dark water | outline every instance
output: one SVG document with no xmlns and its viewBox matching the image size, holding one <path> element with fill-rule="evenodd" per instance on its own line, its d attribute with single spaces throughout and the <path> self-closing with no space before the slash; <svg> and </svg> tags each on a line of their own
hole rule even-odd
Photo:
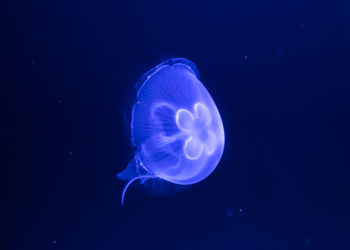
<svg viewBox="0 0 350 250">
<path fill-rule="evenodd" d="M 33 1 L 5 3 L 0 12 L 3 26 L 1 34 L 1 112 L 2 182 L 2 221 L 6 234 L 2 235 L 3 249 L 11 250 L 34 249 L 97 249 L 212 249 L 257 250 L 318 249 L 343 250 L 350 249 L 350 183 L 350 142 L 350 4 L 345 1 L 252 1 Z M 149 196 L 133 185 L 128 191 L 126 207 L 120 207 L 120 194 L 124 184 L 115 178 L 132 157 L 123 112 L 132 101 L 132 84 L 144 73 L 155 65 L 172 56 L 185 57 L 196 63 L 202 80 L 214 99 L 221 113 L 226 133 L 226 145 L 223 157 L 218 167 L 207 179 L 173 196 L 165 197 Z"/>
</svg>

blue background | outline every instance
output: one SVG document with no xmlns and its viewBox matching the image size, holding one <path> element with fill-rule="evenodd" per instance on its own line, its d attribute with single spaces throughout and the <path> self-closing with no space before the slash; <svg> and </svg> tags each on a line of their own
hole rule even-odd
<svg viewBox="0 0 350 250">
<path fill-rule="evenodd" d="M 2 171 L 2 219 L 6 234 L 1 237 L 6 250 L 38 249 L 177 249 L 285 250 L 290 249 L 350 249 L 350 184 L 349 133 L 350 123 L 350 4 L 345 1 L 272 1 L 114 1 L 34 1 L 2 3 L 1 72 L 0 76 Z M 115 174 L 123 170 L 132 156 L 127 127 L 122 111 L 128 111 L 133 100 L 133 83 L 146 71 L 171 56 L 188 58 L 196 63 L 203 81 L 221 112 L 226 134 L 226 146 L 220 165 L 207 179 L 171 197 L 149 196 L 134 184 L 128 191 L 125 208 L 120 206 L 120 196 L 124 183 L 116 179 Z"/>
</svg>

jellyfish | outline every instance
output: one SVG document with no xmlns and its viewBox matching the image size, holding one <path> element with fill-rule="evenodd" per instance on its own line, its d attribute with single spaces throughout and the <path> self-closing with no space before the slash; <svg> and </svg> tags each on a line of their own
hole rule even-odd
<svg viewBox="0 0 350 250">
<path fill-rule="evenodd" d="M 136 101 L 132 108 L 130 128 L 131 142 L 134 149 L 134 157 L 123 171 L 116 176 L 120 179 L 127 181 L 121 196 L 121 202 L 123 206 L 125 193 L 129 186 L 136 180 L 141 180 L 141 184 L 149 179 L 159 178 L 168 182 L 180 185 L 189 185 L 197 183 L 209 176 L 217 166 L 223 154 L 225 138 L 222 120 L 217 107 L 209 93 L 199 79 L 198 71 L 194 63 L 184 58 L 171 58 L 155 67 L 142 76 L 136 88 Z"/>
</svg>

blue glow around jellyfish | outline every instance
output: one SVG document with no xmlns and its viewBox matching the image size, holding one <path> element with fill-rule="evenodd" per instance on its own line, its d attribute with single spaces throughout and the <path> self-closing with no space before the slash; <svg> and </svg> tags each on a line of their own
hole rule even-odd
<svg viewBox="0 0 350 250">
<path fill-rule="evenodd" d="M 194 184 L 206 178 L 216 167 L 223 153 L 225 140 L 223 124 L 218 110 L 208 91 L 198 79 L 198 72 L 195 65 L 187 59 L 181 58 L 172 58 L 153 68 L 142 77 L 137 89 L 137 99 L 132 109 L 131 130 L 131 141 L 135 148 L 134 157 L 123 172 L 118 174 L 118 178 L 129 181 L 122 192 L 122 204 L 123 206 L 125 192 L 132 182 L 139 179 L 144 181 L 150 178 L 160 178 L 169 182 L 182 185 Z"/>
</svg>

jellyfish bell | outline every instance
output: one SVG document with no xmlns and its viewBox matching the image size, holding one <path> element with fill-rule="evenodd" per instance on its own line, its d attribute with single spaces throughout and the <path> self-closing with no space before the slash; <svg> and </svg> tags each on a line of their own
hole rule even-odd
<svg viewBox="0 0 350 250">
<path fill-rule="evenodd" d="M 150 179 L 156 178 L 179 185 L 188 185 L 196 183 L 204 179 L 211 174 L 218 164 L 223 153 L 225 140 L 223 124 L 218 110 L 211 96 L 199 79 L 198 71 L 193 62 L 183 58 L 172 58 L 156 66 L 144 75 L 137 86 L 136 102 L 132 108 L 130 129 L 131 135 L 131 142 L 135 149 L 134 156 L 124 171 L 117 175 L 120 180 L 128 180 L 122 194 L 122 206 L 125 193 L 132 181 L 139 180 L 143 183 Z"/>
</svg>

